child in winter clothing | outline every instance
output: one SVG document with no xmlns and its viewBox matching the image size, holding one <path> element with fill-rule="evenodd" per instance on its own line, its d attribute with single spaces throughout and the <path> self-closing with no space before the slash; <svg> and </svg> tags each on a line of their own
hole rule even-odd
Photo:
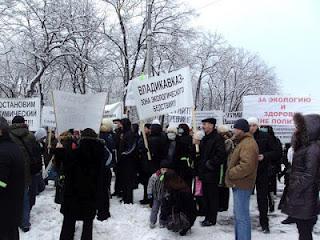
<svg viewBox="0 0 320 240">
<path fill-rule="evenodd" d="M 160 170 L 153 174 L 149 180 L 147 189 L 148 197 L 149 199 L 153 199 L 152 210 L 151 209 L 150 222 L 150 228 L 154 228 L 157 221 L 158 214 L 160 209 L 160 220 L 159 218 L 160 227 L 165 227 L 167 218 L 166 214 L 162 211 L 162 207 L 163 199 L 165 198 L 165 194 L 163 181 L 164 179 L 164 175 L 168 170 L 169 169 L 163 166 Z"/>
</svg>

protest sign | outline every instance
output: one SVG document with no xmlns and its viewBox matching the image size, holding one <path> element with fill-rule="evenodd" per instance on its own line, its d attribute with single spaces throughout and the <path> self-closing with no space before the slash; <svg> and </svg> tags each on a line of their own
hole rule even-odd
<svg viewBox="0 0 320 240">
<path fill-rule="evenodd" d="M 54 91 L 53 94 L 54 107 L 56 118 L 57 126 L 57 130 L 59 134 L 70 129 L 82 130 L 86 128 L 90 128 L 94 130 L 98 133 L 100 129 L 100 126 L 104 111 L 107 95 L 106 93 L 90 94 L 82 95 L 59 91 Z"/>
<path fill-rule="evenodd" d="M 123 117 L 123 103 L 121 102 L 117 102 L 117 103 L 106 105 L 105 108 L 103 117 L 106 118 L 113 119 L 111 120 L 118 119 L 122 119 Z"/>
<path fill-rule="evenodd" d="M 133 86 L 132 90 L 134 94 L 137 109 L 140 120 L 150 118 L 161 115 L 165 115 L 172 112 L 184 107 L 193 107 L 193 97 L 191 79 L 190 68 L 183 68 L 183 69 L 159 76 L 154 77 L 146 79 L 141 79 L 132 82 Z"/>
<path fill-rule="evenodd" d="M 37 131 L 40 127 L 40 117 L 41 113 L 40 108 L 40 98 L 28 98 L 24 99 L 0 99 L 0 116 L 4 117 L 10 124 L 12 120 L 15 116 L 23 116 L 25 119 L 30 131 Z"/>
<path fill-rule="evenodd" d="M 44 127 L 52 128 L 56 128 L 56 121 L 55 117 L 54 108 L 50 106 L 43 106 L 42 110 L 41 119 L 41 126 Z"/>
<path fill-rule="evenodd" d="M 232 130 L 235 122 L 239 119 L 242 118 L 242 114 L 244 114 L 240 111 L 236 112 L 228 112 L 224 114 L 223 123 L 223 124 L 228 126 L 230 130 Z"/>
<path fill-rule="evenodd" d="M 320 112 L 320 102 L 318 99 L 310 97 L 298 97 L 284 96 L 264 95 L 259 96 L 247 96 L 243 98 L 243 118 L 258 117 L 260 125 L 266 125 L 273 126 L 276 136 L 278 136 L 283 143 L 291 142 L 291 137 L 294 131 L 294 125 L 293 118 L 294 114 L 298 112 L 304 114 L 316 113 L 319 114 Z"/>
</svg>

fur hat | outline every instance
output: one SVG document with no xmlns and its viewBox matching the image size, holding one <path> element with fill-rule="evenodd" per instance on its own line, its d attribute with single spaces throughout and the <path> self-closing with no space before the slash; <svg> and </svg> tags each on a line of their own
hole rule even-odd
<svg viewBox="0 0 320 240">
<path fill-rule="evenodd" d="M 229 126 L 225 125 L 221 125 L 217 127 L 217 129 L 218 133 L 226 133 L 230 131 Z"/>
<path fill-rule="evenodd" d="M 113 129 L 113 122 L 109 119 L 103 119 L 102 122 L 100 129 L 101 132 L 111 132 Z"/>
<path fill-rule="evenodd" d="M 40 128 L 40 130 L 39 128 L 35 134 L 35 137 L 38 142 L 40 140 L 47 137 L 47 132 L 44 128 Z"/>
<path fill-rule="evenodd" d="M 259 122 L 258 118 L 254 117 L 251 117 L 247 119 L 247 120 L 250 126 L 251 125 L 255 125 L 260 126 L 259 123 Z"/>
<path fill-rule="evenodd" d="M 153 125 L 157 124 L 155 125 L 161 125 L 159 120 L 158 119 L 154 119 L 152 122 Z"/>
</svg>

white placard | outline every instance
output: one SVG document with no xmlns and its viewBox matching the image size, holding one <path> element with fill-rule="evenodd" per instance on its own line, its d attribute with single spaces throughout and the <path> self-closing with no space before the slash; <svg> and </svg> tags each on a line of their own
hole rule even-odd
<svg viewBox="0 0 320 240">
<path fill-rule="evenodd" d="M 105 107 L 104 116 L 102 117 L 107 118 L 114 120 L 112 119 L 122 119 L 123 117 L 123 104 L 122 102 L 118 102 L 113 104 L 107 105 Z"/>
<path fill-rule="evenodd" d="M 54 107 L 48 106 L 43 106 L 42 110 L 41 119 L 41 126 L 43 127 L 56 128 L 56 122 L 54 110 Z"/>
<path fill-rule="evenodd" d="M 100 129 L 101 121 L 103 116 L 107 94 L 105 93 L 90 94 L 82 95 L 59 91 L 53 91 L 54 107 L 55 111 L 57 126 L 57 130 L 60 134 L 65 131 L 72 129 L 82 130 L 86 128 L 90 128 L 94 130 L 98 133 Z"/>
<path fill-rule="evenodd" d="M 25 119 L 30 131 L 37 131 L 40 127 L 40 114 L 41 116 L 40 98 L 27 98 L 23 99 L 0 99 L 0 116 L 4 117 L 10 124 L 12 120 L 15 116 L 23 116 Z"/>
<path fill-rule="evenodd" d="M 243 118 L 256 117 L 259 119 L 260 125 L 266 125 L 273 126 L 276 136 L 278 136 L 283 143 L 290 142 L 294 129 L 293 115 L 298 112 L 304 114 L 320 114 L 320 100 L 312 97 L 302 97 L 282 96 L 264 95 L 259 96 L 247 96 L 243 98 Z"/>
<path fill-rule="evenodd" d="M 218 126 L 223 124 L 223 118 L 224 114 L 223 111 L 219 110 L 212 110 L 210 111 L 197 111 L 195 112 L 196 118 L 196 123 L 197 127 L 201 127 L 202 125 L 202 120 L 209 118 L 215 118 L 217 121 L 216 125 Z"/>
<path fill-rule="evenodd" d="M 136 105 L 140 121 L 141 120 L 146 119 L 161 115 L 165 115 L 172 112 L 176 111 L 181 108 L 186 107 L 193 107 L 193 98 L 191 78 L 190 70 L 188 67 L 180 70 L 159 76 L 146 79 L 140 79 L 137 81 L 133 81 L 133 90 L 136 101 Z"/>
<path fill-rule="evenodd" d="M 228 112 L 224 114 L 223 123 L 223 124 L 228 126 L 230 130 L 232 130 L 235 122 L 240 119 L 242 118 L 243 113 L 242 111 L 238 111 L 236 112 Z"/>
</svg>

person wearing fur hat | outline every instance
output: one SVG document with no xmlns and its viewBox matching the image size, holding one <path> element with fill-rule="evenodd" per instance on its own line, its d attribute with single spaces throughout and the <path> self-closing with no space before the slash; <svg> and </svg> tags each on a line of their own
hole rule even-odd
<svg viewBox="0 0 320 240">
<path fill-rule="evenodd" d="M 312 234 L 314 225 L 316 224 L 320 209 L 319 193 L 320 187 L 320 142 L 320 115 L 314 114 L 308 115 L 294 114 L 294 121 L 296 128 L 293 138 L 292 145 L 294 152 L 288 190 L 284 205 L 282 211 L 296 222 L 299 233 L 299 240 L 312 240 L 313 238 Z"/>
<path fill-rule="evenodd" d="M 216 123 L 216 119 L 212 118 L 202 120 L 203 125 L 202 127 L 205 133 L 205 135 L 201 141 L 200 148 L 200 160 L 198 166 L 198 172 L 200 179 L 202 182 L 203 195 L 204 205 L 206 209 L 206 213 L 205 220 L 201 222 L 201 226 L 206 227 L 216 225 L 217 219 L 217 215 L 219 207 L 219 193 L 218 189 L 220 168 L 221 164 L 225 163 L 227 159 L 224 142 L 224 140 L 221 135 L 219 135 L 215 127 Z"/>
<path fill-rule="evenodd" d="M 254 137 L 259 147 L 259 163 L 256 181 L 256 186 L 258 207 L 260 215 L 259 218 L 261 227 L 263 232 L 267 234 L 270 233 L 269 224 L 268 214 L 269 208 L 268 202 L 269 186 L 269 172 L 271 163 L 276 161 L 280 157 L 282 153 L 279 149 L 277 144 L 268 133 L 264 132 L 259 129 L 259 119 L 252 117 L 248 119 L 248 121 L 250 128 L 250 132 Z"/>
<path fill-rule="evenodd" d="M 64 148 L 62 144 L 58 144 L 56 151 L 56 157 L 62 161 L 64 170 L 65 180 L 63 197 L 63 201 L 61 207 L 61 212 L 64 216 L 62 228 L 60 236 L 60 240 L 68 240 L 74 238 L 75 228 L 76 221 L 83 221 L 82 239 L 92 239 L 93 221 L 96 216 L 99 221 L 104 221 L 110 217 L 109 208 L 109 203 L 108 190 L 106 187 L 107 178 L 105 169 L 106 161 L 104 147 L 104 141 L 98 138 L 98 136 L 94 130 L 88 128 L 82 131 L 78 148 L 73 149 L 69 145 L 68 149 Z"/>
</svg>

